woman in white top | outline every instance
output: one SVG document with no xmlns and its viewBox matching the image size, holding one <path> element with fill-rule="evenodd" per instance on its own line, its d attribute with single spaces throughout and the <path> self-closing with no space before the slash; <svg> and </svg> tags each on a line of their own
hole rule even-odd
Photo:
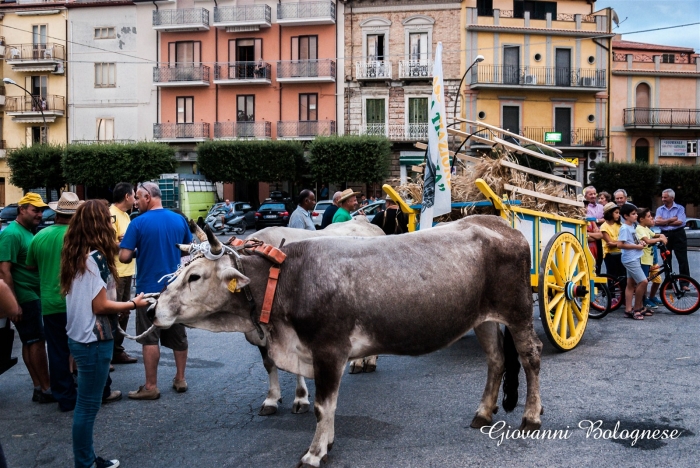
<svg viewBox="0 0 700 468">
<path fill-rule="evenodd" d="M 78 207 L 65 236 L 61 259 L 60 279 L 62 292 L 66 295 L 68 345 L 78 367 L 78 390 L 72 430 L 75 468 L 115 468 L 119 466 L 119 460 L 106 460 L 95 456 L 93 442 L 93 429 L 96 416 L 102 402 L 102 394 L 108 376 L 113 347 L 113 337 L 117 332 L 116 321 L 117 313 L 148 305 L 142 294 L 130 302 L 116 302 L 116 273 L 115 258 L 118 252 L 108 206 L 101 200 L 89 200 Z"/>
</svg>

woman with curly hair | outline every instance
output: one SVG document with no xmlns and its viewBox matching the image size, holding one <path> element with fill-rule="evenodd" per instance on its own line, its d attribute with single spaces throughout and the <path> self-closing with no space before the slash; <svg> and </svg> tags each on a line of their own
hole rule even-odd
<svg viewBox="0 0 700 468">
<path fill-rule="evenodd" d="M 115 468 L 119 466 L 119 460 L 106 460 L 95 456 L 93 442 L 93 429 L 96 416 L 102 402 L 102 394 L 108 377 L 113 348 L 113 338 L 117 330 L 116 319 L 118 313 L 148 305 L 142 294 L 130 302 L 116 302 L 116 288 L 115 279 L 117 275 L 115 260 L 118 251 L 108 207 L 103 201 L 89 200 L 78 207 L 65 236 L 61 257 L 60 278 L 61 290 L 66 296 L 68 345 L 78 367 L 77 401 L 74 413 L 72 433 L 75 468 Z"/>
</svg>

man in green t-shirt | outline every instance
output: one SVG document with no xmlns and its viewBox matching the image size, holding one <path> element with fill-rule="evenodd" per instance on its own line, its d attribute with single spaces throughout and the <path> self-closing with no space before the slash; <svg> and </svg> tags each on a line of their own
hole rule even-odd
<svg viewBox="0 0 700 468">
<path fill-rule="evenodd" d="M 0 279 L 4 280 L 13 292 L 19 305 L 17 318 L 14 322 L 22 343 L 22 354 L 34 386 L 33 401 L 44 403 L 56 402 L 51 394 L 43 324 L 41 314 L 41 303 L 39 297 L 39 277 L 36 271 L 29 269 L 26 263 L 29 246 L 33 238 L 33 230 L 41 223 L 43 210 L 47 207 L 39 194 L 29 192 L 18 203 L 18 214 L 16 220 L 10 223 L 0 234 Z"/>
<path fill-rule="evenodd" d="M 338 202 L 339 207 L 334 216 L 332 223 L 338 223 L 352 220 L 352 216 L 350 214 L 354 209 L 357 204 L 357 196 L 360 192 L 355 192 L 351 189 L 347 189 L 342 192 Z"/>
</svg>

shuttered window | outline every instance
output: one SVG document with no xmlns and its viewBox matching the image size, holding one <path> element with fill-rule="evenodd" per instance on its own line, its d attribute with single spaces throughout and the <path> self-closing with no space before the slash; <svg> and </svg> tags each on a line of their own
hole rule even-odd
<svg viewBox="0 0 700 468">
<path fill-rule="evenodd" d="M 409 124 L 415 124 L 428 123 L 428 98 L 409 98 Z"/>
<path fill-rule="evenodd" d="M 366 124 L 385 124 L 385 99 L 366 99 Z"/>
</svg>

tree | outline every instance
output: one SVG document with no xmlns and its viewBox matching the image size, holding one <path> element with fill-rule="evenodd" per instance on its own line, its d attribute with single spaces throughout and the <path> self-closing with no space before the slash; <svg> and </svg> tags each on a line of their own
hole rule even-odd
<svg viewBox="0 0 700 468">
<path fill-rule="evenodd" d="M 671 188 L 676 194 L 675 199 L 678 203 L 700 205 L 700 166 L 689 166 L 671 165 L 669 166 L 661 166 L 661 172 L 659 192 L 664 189 Z"/>
<path fill-rule="evenodd" d="M 599 163 L 592 177 L 593 184 L 598 191 L 607 191 L 612 195 L 616 189 L 624 189 L 631 198 L 633 203 L 640 207 L 650 207 L 654 196 L 660 193 L 658 186 L 660 171 L 660 167 L 653 165 L 634 163 Z"/>
<path fill-rule="evenodd" d="M 37 188 L 47 188 L 47 196 L 50 200 L 52 190 L 58 191 L 67 184 L 63 173 L 61 162 L 64 150 L 63 146 L 51 144 L 35 144 L 29 147 L 23 147 L 9 151 L 7 162 L 12 174 L 10 180 L 12 184 L 26 191 Z"/>
<path fill-rule="evenodd" d="M 311 173 L 315 180 L 337 184 L 342 184 L 346 182 L 360 182 L 368 184 L 382 181 L 388 177 L 391 160 L 391 143 L 386 137 L 376 136 L 346 136 L 317 137 L 309 146 L 310 157 L 309 161 Z"/>
<path fill-rule="evenodd" d="M 121 181 L 136 183 L 158 178 L 160 174 L 173 172 L 176 166 L 174 149 L 166 144 L 150 142 L 133 143 L 91 144 L 92 145 L 73 144 L 66 147 L 62 162 L 66 180 L 70 183 L 99 187 L 105 187 L 112 186 Z"/>
</svg>

